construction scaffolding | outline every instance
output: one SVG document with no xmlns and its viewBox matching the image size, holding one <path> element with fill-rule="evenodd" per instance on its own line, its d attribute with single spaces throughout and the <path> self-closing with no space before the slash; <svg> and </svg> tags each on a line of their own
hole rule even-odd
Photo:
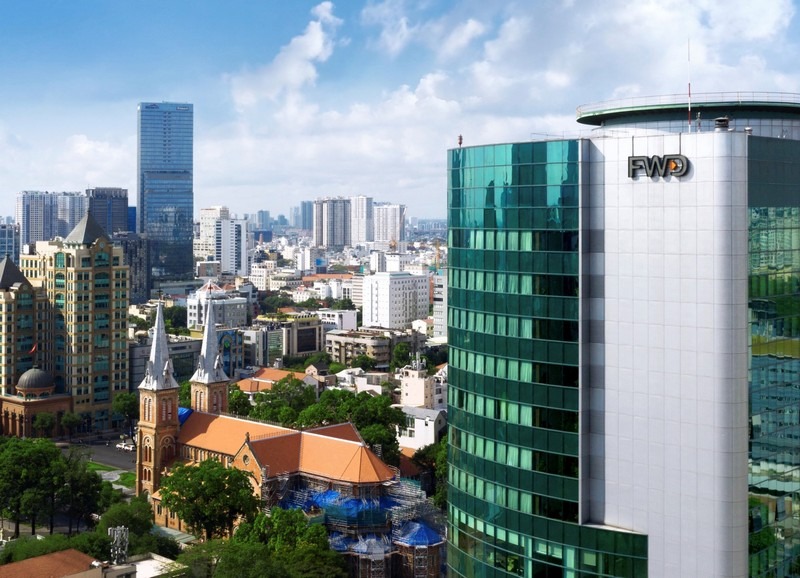
<svg viewBox="0 0 800 578">
<path fill-rule="evenodd" d="M 443 513 L 428 500 L 424 491 L 409 481 L 395 480 L 375 487 L 362 487 L 357 489 L 339 484 L 325 487 L 310 480 L 300 480 L 295 477 L 283 493 L 278 505 L 283 508 L 301 509 L 312 523 L 323 523 L 328 531 L 331 548 L 347 557 L 351 576 L 359 578 L 435 578 L 440 576 L 445 553 L 444 546 L 445 519 Z"/>
</svg>

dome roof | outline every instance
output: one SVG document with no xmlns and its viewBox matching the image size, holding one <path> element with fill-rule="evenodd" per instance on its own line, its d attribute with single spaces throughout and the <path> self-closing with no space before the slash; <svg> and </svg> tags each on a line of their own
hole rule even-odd
<svg viewBox="0 0 800 578">
<path fill-rule="evenodd" d="M 54 389 L 54 380 L 52 376 L 46 372 L 38 368 L 34 367 L 24 372 L 20 377 L 16 386 L 17 390 L 24 390 L 28 391 L 35 390 L 39 390 Z"/>
</svg>

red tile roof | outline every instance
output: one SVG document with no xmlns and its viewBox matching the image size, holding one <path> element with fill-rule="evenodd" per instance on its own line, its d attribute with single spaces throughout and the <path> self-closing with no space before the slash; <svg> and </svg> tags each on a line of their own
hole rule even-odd
<svg viewBox="0 0 800 578">
<path fill-rule="evenodd" d="M 60 578 L 90 570 L 95 559 L 75 549 L 69 549 L 28 559 L 0 566 L 0 578 L 18 578 L 22 577 L 41 578 Z"/>
<path fill-rule="evenodd" d="M 288 428 L 270 425 L 234 417 L 209 414 L 195 411 L 186 420 L 180 430 L 178 437 L 178 443 L 186 445 L 196 447 L 216 453 L 232 456 L 236 454 L 244 442 L 246 435 L 250 435 L 251 439 L 277 435 L 283 435 L 295 431 Z"/>
<path fill-rule="evenodd" d="M 382 462 L 363 442 L 352 424 L 339 424 L 301 432 L 282 427 L 269 425 L 234 417 L 194 412 L 185 420 L 178 437 L 179 443 L 205 450 L 212 453 L 234 456 L 241 448 L 249 433 L 251 450 L 261 466 L 267 466 L 270 477 L 285 473 L 301 473 L 349 483 L 380 483 L 394 478 L 394 471 Z"/>
</svg>

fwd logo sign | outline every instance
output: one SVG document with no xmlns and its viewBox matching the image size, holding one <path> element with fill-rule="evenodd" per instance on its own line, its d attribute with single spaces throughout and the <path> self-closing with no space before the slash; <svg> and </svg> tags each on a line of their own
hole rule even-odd
<svg viewBox="0 0 800 578">
<path fill-rule="evenodd" d="M 662 177 L 672 176 L 679 177 L 683 176 L 687 173 L 689 166 L 689 162 L 687 157 L 680 154 L 675 155 L 653 156 L 632 156 L 628 157 L 628 177 L 631 178 L 638 176 L 641 170 L 646 176 L 651 177 L 659 176 Z"/>
</svg>

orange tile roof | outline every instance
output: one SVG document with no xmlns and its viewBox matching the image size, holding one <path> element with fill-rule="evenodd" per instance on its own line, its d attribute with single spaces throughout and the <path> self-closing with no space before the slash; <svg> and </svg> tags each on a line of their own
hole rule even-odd
<svg viewBox="0 0 800 578">
<path fill-rule="evenodd" d="M 265 424 L 231 416 L 210 414 L 195 411 L 184 422 L 178 436 L 178 443 L 219 454 L 233 456 L 239 452 L 249 433 L 250 447 L 261 466 L 267 466 L 270 477 L 283 473 L 302 473 L 350 483 L 380 483 L 394 478 L 394 471 L 381 461 L 365 444 L 352 424 L 338 424 L 301 432 L 287 428 Z"/>
<path fill-rule="evenodd" d="M 303 276 L 302 281 L 303 283 L 316 281 L 317 280 L 331 280 L 335 279 L 348 280 L 354 277 L 352 272 L 347 272 L 345 273 L 320 273 L 311 275 Z"/>
<path fill-rule="evenodd" d="M 245 378 L 235 383 L 242 392 L 256 393 L 262 391 L 267 391 L 271 390 L 274 383 L 297 373 L 298 372 L 282 370 L 274 368 L 261 368 L 251 377 Z"/>
<path fill-rule="evenodd" d="M 201 448 L 213 452 L 231 456 L 235 455 L 244 442 L 247 434 L 253 439 L 265 436 L 282 435 L 295 431 L 288 428 L 270 425 L 235 417 L 210 414 L 195 411 L 186 420 L 179 431 L 178 442 L 185 445 Z"/>
<path fill-rule="evenodd" d="M 379 483 L 391 480 L 394 476 L 394 472 L 363 444 L 320 435 L 308 432 L 303 432 L 300 454 L 300 470 L 304 473 L 340 481 L 355 483 Z"/>
<path fill-rule="evenodd" d="M 18 578 L 22 576 L 42 578 L 60 578 L 90 570 L 92 562 L 97 560 L 73 548 L 29 559 L 0 566 L 0 578 Z"/>
<path fill-rule="evenodd" d="M 268 477 L 273 477 L 285 473 L 298 473 L 301 441 L 301 432 L 294 432 L 283 436 L 273 437 L 252 441 L 250 445 L 254 455 L 261 466 L 268 466 Z"/>
<path fill-rule="evenodd" d="M 272 381 L 274 382 L 298 373 L 295 371 L 290 371 L 269 367 L 265 367 L 256 371 L 253 377 L 255 379 Z"/>
<path fill-rule="evenodd" d="M 416 452 L 416 449 L 410 448 L 406 448 L 400 447 L 400 472 L 402 477 L 416 477 L 420 475 L 421 471 L 417 464 L 412 459 Z"/>
<path fill-rule="evenodd" d="M 313 428 L 305 431 L 317 434 L 340 439 L 362 443 L 363 440 L 355 427 L 352 423 L 346 422 L 348 423 L 337 424 Z"/>
</svg>

